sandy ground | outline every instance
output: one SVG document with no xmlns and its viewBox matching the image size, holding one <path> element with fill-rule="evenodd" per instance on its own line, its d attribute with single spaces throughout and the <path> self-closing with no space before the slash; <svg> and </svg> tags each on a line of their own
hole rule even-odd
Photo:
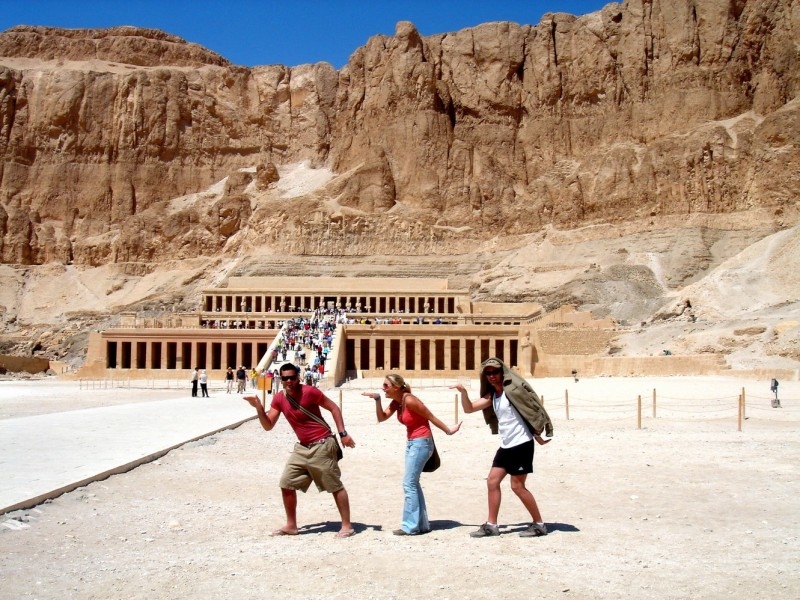
<svg viewBox="0 0 800 600">
<path fill-rule="evenodd" d="M 185 445 L 152 463 L 82 488 L 32 509 L 0 516 L 0 586 L 3 598 L 160 599 L 193 598 L 523 598 L 800 598 L 800 473 L 800 381 L 781 385 L 782 409 L 770 409 L 768 383 L 719 378 L 597 379 L 578 381 L 559 379 L 533 380 L 556 423 L 552 443 L 536 449 L 535 473 L 529 480 L 551 534 L 530 540 L 517 536 L 529 518 L 505 482 L 501 516 L 503 536 L 476 540 L 467 535 L 486 519 L 485 477 L 497 443 L 478 414 L 465 416 L 463 430 L 453 437 L 437 436 L 443 467 L 422 477 L 434 532 L 418 537 L 393 537 L 401 513 L 404 430 L 395 420 L 376 425 L 373 402 L 359 395 L 364 387 L 345 388 L 341 394 L 346 424 L 357 443 L 342 464 L 357 536 L 337 540 L 338 518 L 331 496 L 311 491 L 299 499 L 300 536 L 273 538 L 268 533 L 284 523 L 277 481 L 294 438 L 285 421 L 268 434 L 255 422 Z M 455 419 L 454 394 L 443 380 L 433 387 L 414 389 L 445 422 Z M 743 430 L 738 432 L 737 397 L 744 386 L 747 400 Z M 3 419 L 21 416 L 24 404 L 3 411 Z M 637 398 L 643 396 L 642 429 L 637 429 Z M 74 393 L 84 403 L 103 394 Z M 656 392 L 656 418 L 652 418 L 653 388 Z M 53 401 L 52 410 L 65 409 Z"/>
</svg>

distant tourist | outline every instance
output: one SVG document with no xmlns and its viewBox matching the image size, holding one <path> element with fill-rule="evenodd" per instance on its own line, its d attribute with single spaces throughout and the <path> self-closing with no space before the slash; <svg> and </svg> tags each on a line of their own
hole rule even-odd
<svg viewBox="0 0 800 600">
<path fill-rule="evenodd" d="M 774 397 L 771 402 L 771 407 L 776 408 L 781 407 L 780 401 L 778 398 L 778 391 L 779 383 L 777 379 L 773 378 L 770 385 L 770 390 L 774 393 Z"/>
<path fill-rule="evenodd" d="M 207 373 L 205 369 L 200 371 L 199 378 L 198 377 L 201 390 L 202 397 L 209 397 L 208 390 L 208 377 Z"/>
<path fill-rule="evenodd" d="M 237 393 L 244 393 L 246 389 L 246 379 L 247 375 L 245 367 L 242 364 L 236 371 Z"/>
<path fill-rule="evenodd" d="M 422 534 L 431 531 L 424 495 L 420 483 L 421 474 L 427 462 L 433 455 L 435 448 L 431 427 L 431 422 L 448 435 L 456 433 L 460 428 L 461 422 L 450 428 L 434 416 L 421 400 L 411 393 L 410 387 L 400 375 L 391 373 L 386 376 L 383 383 L 383 392 L 391 400 L 387 408 L 383 408 L 380 395 L 367 392 L 362 394 L 373 398 L 376 402 L 376 415 L 379 423 L 387 420 L 397 411 L 397 420 L 407 428 L 407 441 L 405 455 L 405 469 L 402 486 L 404 491 L 404 502 L 401 527 L 392 533 L 399 536 Z"/>
<path fill-rule="evenodd" d="M 191 397 L 197 397 L 198 387 L 198 379 L 199 377 L 198 368 L 195 368 L 192 372 L 190 377 L 191 385 Z"/>
<path fill-rule="evenodd" d="M 511 475 L 511 487 L 531 516 L 533 522 L 527 529 L 520 533 L 520 537 L 534 537 L 548 535 L 534 496 L 526 487 L 526 478 L 533 470 L 534 440 L 541 444 L 548 443 L 539 436 L 545 430 L 548 437 L 552 436 L 552 424 L 537 394 L 524 379 L 512 371 L 498 358 L 489 358 L 481 364 L 480 387 L 481 399 L 471 402 L 463 385 L 452 386 L 461 393 L 461 404 L 465 414 L 483 410 L 485 419 L 493 434 L 500 433 L 500 447 L 495 456 L 487 479 L 488 497 L 488 519 L 478 530 L 470 533 L 471 537 L 487 537 L 500 535 L 498 520 L 501 497 L 501 482 L 507 475 Z"/>
<path fill-rule="evenodd" d="M 279 390 L 281 385 L 280 380 L 279 373 L 277 369 L 273 369 L 272 374 L 272 393 L 277 394 Z"/>
<path fill-rule="evenodd" d="M 272 388 L 273 382 L 273 373 L 266 368 L 262 371 L 262 375 L 264 382 L 264 389 L 268 392 L 266 393 L 272 394 L 273 390 Z"/>
<path fill-rule="evenodd" d="M 251 389 L 257 389 L 258 379 L 258 372 L 256 368 L 252 367 L 250 371 Z"/>
<path fill-rule="evenodd" d="M 226 371 L 225 380 L 226 378 L 226 393 L 232 393 L 233 386 L 234 380 L 234 373 L 232 367 L 228 367 Z"/>
<path fill-rule="evenodd" d="M 342 444 L 351 448 L 355 447 L 355 442 L 345 429 L 341 411 L 335 403 L 317 388 L 299 383 L 300 368 L 290 362 L 280 366 L 280 377 L 284 391 L 274 395 L 267 413 L 256 395 L 244 396 L 245 400 L 255 408 L 261 425 L 267 431 L 271 431 L 283 413 L 298 438 L 279 482 L 286 516 L 286 525 L 272 532 L 272 536 L 298 535 L 298 528 L 296 516 L 297 491 L 306 492 L 313 481 L 320 492 L 324 491 L 332 494 L 341 518 L 341 527 L 336 536 L 340 538 L 349 537 L 355 533 L 351 525 L 349 497 L 341 479 L 339 464 L 340 448 L 329 426 L 321 415 L 320 407 L 330 412 L 340 436 Z"/>
</svg>

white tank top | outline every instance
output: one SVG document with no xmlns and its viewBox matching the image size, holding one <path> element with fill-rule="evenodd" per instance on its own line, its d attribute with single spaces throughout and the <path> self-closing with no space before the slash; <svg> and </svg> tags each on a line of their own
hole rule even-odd
<svg viewBox="0 0 800 600">
<path fill-rule="evenodd" d="M 493 395 L 493 407 L 497 417 L 502 448 L 511 448 L 532 440 L 533 436 L 529 431 L 525 423 L 517 411 L 510 403 L 504 392 L 499 395 Z"/>
</svg>

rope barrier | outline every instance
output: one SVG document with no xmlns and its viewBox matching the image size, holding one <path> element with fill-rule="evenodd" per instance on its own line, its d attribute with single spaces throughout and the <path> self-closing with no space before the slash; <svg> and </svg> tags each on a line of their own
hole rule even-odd
<svg viewBox="0 0 800 600">
<path fill-rule="evenodd" d="M 661 406 L 659 408 L 659 414 L 668 413 L 673 413 L 689 415 L 693 415 L 712 414 L 722 412 L 733 411 L 737 410 L 736 405 L 732 404 L 727 407 L 714 408 L 691 410 L 677 410 Z"/>
<path fill-rule="evenodd" d="M 781 416 L 781 420 L 797 421 L 796 414 L 800 414 L 800 402 L 793 402 L 789 399 L 782 399 L 782 405 L 778 408 L 771 406 L 775 396 L 747 395 L 744 387 L 738 395 L 706 397 L 684 397 L 657 395 L 655 388 L 646 395 L 637 395 L 628 400 L 620 400 L 618 395 L 592 398 L 587 396 L 576 396 L 565 390 L 560 403 L 557 396 L 548 391 L 548 401 L 544 404 L 551 418 L 557 424 L 560 418 L 565 420 L 598 419 L 606 423 L 628 422 L 641 430 L 643 422 L 656 422 L 659 418 L 678 419 L 702 419 L 718 421 L 736 418 L 738 431 L 742 431 L 744 422 L 753 418 L 746 414 L 746 409 L 764 419 L 775 421 L 765 416 Z M 477 388 L 469 379 L 447 380 L 427 380 L 418 380 L 411 383 L 412 389 L 425 387 L 420 398 L 436 412 L 451 406 L 458 421 L 460 406 L 460 399 L 457 393 L 447 399 L 426 397 L 426 394 L 452 390 L 452 385 L 461 384 L 469 391 L 471 400 L 477 400 L 476 394 Z M 350 381 L 347 387 L 348 392 L 359 393 L 374 389 L 375 382 L 359 385 Z"/>
</svg>

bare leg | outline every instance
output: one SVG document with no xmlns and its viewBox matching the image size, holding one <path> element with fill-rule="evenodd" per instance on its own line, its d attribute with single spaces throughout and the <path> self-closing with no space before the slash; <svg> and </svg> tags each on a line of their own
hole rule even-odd
<svg viewBox="0 0 800 600">
<path fill-rule="evenodd" d="M 348 532 L 352 530 L 352 525 L 350 519 L 350 512 L 349 497 L 345 488 L 343 488 L 332 494 L 341 517 L 342 524 L 341 525 L 341 532 Z"/>
<path fill-rule="evenodd" d="M 501 502 L 501 489 L 500 485 L 507 473 L 505 470 L 497 467 L 492 467 L 487 478 L 488 498 L 488 509 L 489 507 L 488 520 L 489 523 L 497 524 L 498 515 Z"/>
<path fill-rule="evenodd" d="M 296 490 L 284 488 L 281 488 L 282 498 L 286 515 L 286 525 L 277 531 L 282 531 L 287 534 L 296 534 L 298 530 L 297 527 L 296 513 L 297 505 L 297 494 Z"/>
<path fill-rule="evenodd" d="M 526 487 L 526 480 L 527 474 L 521 475 L 511 475 L 511 489 L 521 501 L 530 514 L 535 523 L 542 523 L 542 518 L 535 499 L 533 495 Z"/>
</svg>

